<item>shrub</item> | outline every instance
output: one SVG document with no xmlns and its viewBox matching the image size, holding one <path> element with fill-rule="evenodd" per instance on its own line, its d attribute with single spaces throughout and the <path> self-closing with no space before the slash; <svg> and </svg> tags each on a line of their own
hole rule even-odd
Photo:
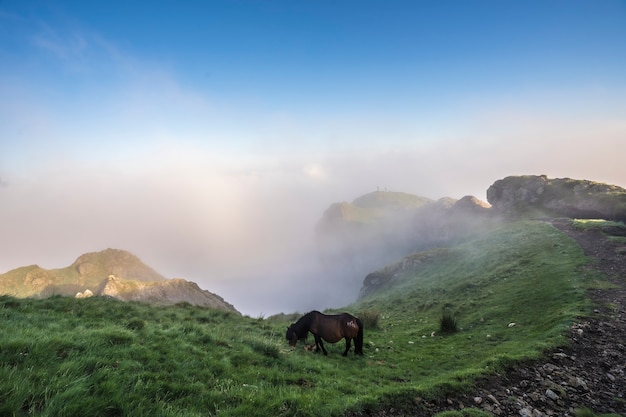
<svg viewBox="0 0 626 417">
<path fill-rule="evenodd" d="M 379 325 L 380 313 L 375 310 L 367 310 L 360 313 L 359 317 L 363 324 L 365 328 L 370 329 L 377 329 Z"/>
<path fill-rule="evenodd" d="M 452 334 L 458 332 L 458 326 L 457 321 L 453 314 L 449 312 L 444 312 L 440 320 L 440 332 L 444 334 Z"/>
</svg>

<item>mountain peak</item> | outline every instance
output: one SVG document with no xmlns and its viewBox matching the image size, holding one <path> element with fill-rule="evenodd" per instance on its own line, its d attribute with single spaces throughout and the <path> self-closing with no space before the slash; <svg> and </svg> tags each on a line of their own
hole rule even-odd
<svg viewBox="0 0 626 417">
<path fill-rule="evenodd" d="M 218 295 L 201 289 L 196 283 L 182 279 L 167 279 L 146 265 L 136 256 L 129 252 L 122 250 L 109 248 L 102 251 L 82 254 L 70 267 L 51 270 L 46 270 L 35 265 L 18 268 L 0 276 L 0 294 L 9 294 L 14 296 L 43 298 L 55 295 L 75 296 L 77 298 L 86 298 L 93 295 L 108 296 L 127 301 L 138 301 L 161 305 L 173 304 L 185 302 L 195 305 L 237 312 L 235 308 Z"/>
<path fill-rule="evenodd" d="M 109 248 L 102 251 L 83 254 L 71 265 L 79 274 L 82 277 L 93 277 L 91 276 L 107 277 L 111 275 L 121 278 L 147 282 L 166 280 L 164 277 L 146 265 L 136 256 L 129 252 L 122 250 Z"/>
<path fill-rule="evenodd" d="M 421 196 L 402 192 L 382 191 L 374 191 L 359 197 L 355 199 L 352 203 L 355 206 L 363 208 L 387 208 L 410 209 L 419 207 L 432 202 L 432 200 Z"/>
</svg>

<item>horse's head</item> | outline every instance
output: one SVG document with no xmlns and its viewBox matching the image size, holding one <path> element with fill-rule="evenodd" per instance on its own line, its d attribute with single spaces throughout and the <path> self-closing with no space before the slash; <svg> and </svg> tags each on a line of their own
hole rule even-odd
<svg viewBox="0 0 626 417">
<path fill-rule="evenodd" d="M 286 334 L 286 338 L 289 342 L 289 346 L 293 347 L 297 344 L 298 338 L 298 337 L 294 329 L 294 325 L 292 323 L 287 329 Z"/>
</svg>

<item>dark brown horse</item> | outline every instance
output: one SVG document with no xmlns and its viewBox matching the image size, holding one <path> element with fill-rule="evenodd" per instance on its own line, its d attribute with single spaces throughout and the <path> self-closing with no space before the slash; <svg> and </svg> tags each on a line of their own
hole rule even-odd
<svg viewBox="0 0 626 417">
<path fill-rule="evenodd" d="M 351 346 L 351 342 L 354 338 L 355 346 L 355 354 L 363 355 L 363 325 L 361 320 L 347 313 L 332 315 L 328 315 L 315 311 L 311 311 L 303 316 L 295 323 L 288 327 L 286 334 L 286 338 L 292 347 L 296 345 L 298 340 L 305 339 L 310 331 L 314 336 L 318 353 L 320 346 L 325 356 L 327 352 L 323 344 L 322 339 L 330 343 L 335 343 L 344 338 L 346 339 L 346 348 L 342 356 L 346 356 Z"/>
</svg>

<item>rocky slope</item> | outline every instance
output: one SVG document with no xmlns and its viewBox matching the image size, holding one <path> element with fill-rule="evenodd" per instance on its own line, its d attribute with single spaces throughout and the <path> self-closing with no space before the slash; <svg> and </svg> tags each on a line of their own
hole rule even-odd
<svg viewBox="0 0 626 417">
<path fill-rule="evenodd" d="M 195 305 L 232 311 L 237 310 L 221 297 L 198 287 L 196 283 L 180 279 L 167 279 L 143 263 L 134 255 L 126 251 L 113 249 L 81 255 L 70 267 L 48 270 L 35 265 L 16 269 L 0 275 L 0 293 L 21 297 L 35 297 L 42 298 L 54 295 L 74 296 L 81 298 L 97 295 L 114 297 L 126 301 L 138 301 L 156 304 L 174 304 L 184 302 Z"/>
<path fill-rule="evenodd" d="M 195 283 L 178 278 L 155 282 L 144 282 L 124 280 L 111 275 L 102 289 L 99 294 L 113 297 L 126 301 L 136 301 L 145 302 L 162 305 L 182 303 L 184 302 L 189 304 L 232 311 L 237 311 L 234 307 L 218 295 L 202 289 Z"/>
</svg>

